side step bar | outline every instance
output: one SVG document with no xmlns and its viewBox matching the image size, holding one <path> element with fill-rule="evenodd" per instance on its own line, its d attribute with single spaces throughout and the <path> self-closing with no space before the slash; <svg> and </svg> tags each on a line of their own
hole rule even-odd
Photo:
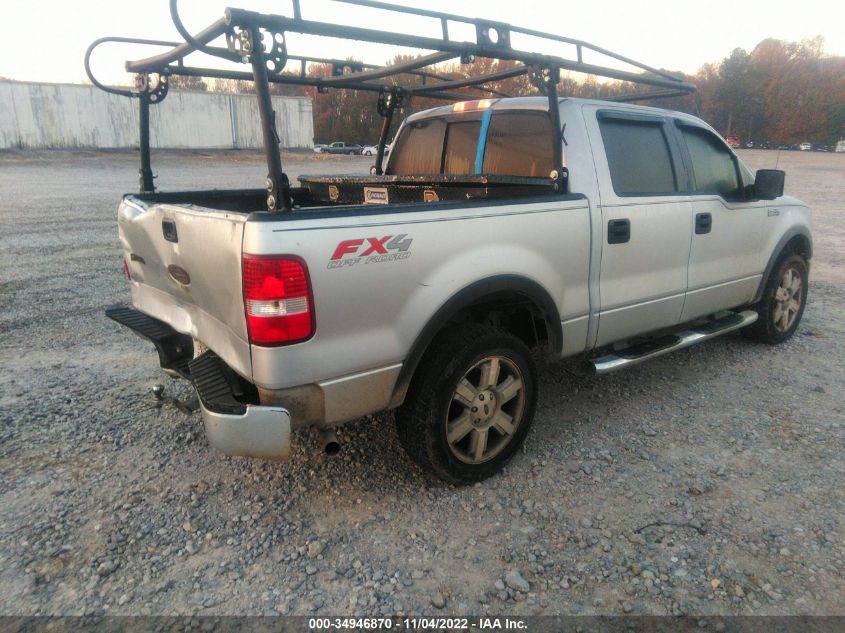
<svg viewBox="0 0 845 633">
<path fill-rule="evenodd" d="M 158 351 L 161 367 L 165 370 L 176 374 L 190 381 L 190 370 L 188 365 L 193 356 L 193 341 L 190 336 L 181 334 L 165 323 L 127 306 L 119 304 L 106 308 L 105 313 L 107 317 L 128 328 L 140 337 L 153 343 Z"/>
<path fill-rule="evenodd" d="M 592 367 L 595 374 L 604 374 L 628 367 L 704 341 L 747 326 L 755 322 L 759 315 L 753 310 L 746 310 L 738 313 L 734 313 L 695 327 L 688 330 L 646 341 L 588 361 Z"/>
</svg>

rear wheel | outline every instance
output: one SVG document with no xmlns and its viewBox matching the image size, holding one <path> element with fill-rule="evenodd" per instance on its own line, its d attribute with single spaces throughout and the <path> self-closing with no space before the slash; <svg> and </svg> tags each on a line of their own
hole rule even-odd
<svg viewBox="0 0 845 633">
<path fill-rule="evenodd" d="M 799 324 L 805 308 L 808 289 L 808 270 L 806 262 L 802 256 L 786 254 L 779 259 L 767 282 L 760 301 L 756 307 L 759 317 L 757 321 L 742 331 L 749 339 L 770 344 L 776 344 L 786 341 L 793 335 Z"/>
<path fill-rule="evenodd" d="M 490 476 L 500 470 L 524 441 L 533 419 L 536 402 L 536 369 L 528 349 L 521 340 L 499 329 L 477 324 L 467 324 L 453 328 L 437 338 L 421 363 L 404 404 L 396 414 L 398 434 L 403 448 L 418 465 L 446 481 L 455 484 L 475 482 Z"/>
</svg>

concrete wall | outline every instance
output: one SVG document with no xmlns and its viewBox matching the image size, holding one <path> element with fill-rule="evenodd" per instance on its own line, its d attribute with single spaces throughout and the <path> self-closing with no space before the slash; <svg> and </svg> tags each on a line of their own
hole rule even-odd
<svg viewBox="0 0 845 633">
<path fill-rule="evenodd" d="M 0 148 L 114 148 L 138 146 L 137 100 L 109 94 L 91 86 L 0 81 Z M 259 148 L 263 146 L 256 99 L 254 95 L 171 90 L 162 104 L 151 105 L 151 145 L 156 148 Z M 287 97 L 273 96 L 273 102 L 277 117 L 277 128 L 284 147 L 313 147 L 313 117 L 311 100 L 306 97 Z"/>
</svg>

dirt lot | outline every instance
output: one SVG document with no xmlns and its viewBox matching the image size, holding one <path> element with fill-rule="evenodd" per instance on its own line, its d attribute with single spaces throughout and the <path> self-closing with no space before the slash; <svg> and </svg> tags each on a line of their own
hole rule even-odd
<svg viewBox="0 0 845 633">
<path fill-rule="evenodd" d="M 308 435 L 299 436 L 290 461 L 283 464 L 225 458 L 208 448 L 199 418 L 156 406 L 149 388 L 161 381 L 173 395 L 188 396 L 188 386 L 162 377 L 153 348 L 102 317 L 105 306 L 127 299 L 114 215 L 120 192 L 135 189 L 137 166 L 133 154 L 0 153 L 0 613 L 5 614 L 424 614 L 841 614 L 845 613 L 845 408 L 842 398 L 845 370 L 845 155 L 783 152 L 778 164 L 787 170 L 787 189 L 814 207 L 816 245 L 808 310 L 797 336 L 780 348 L 757 346 L 734 334 L 613 376 L 577 378 L 566 363 L 543 368 L 538 418 L 524 448 L 503 474 L 475 486 L 455 489 L 427 481 L 400 451 L 390 415 L 364 419 L 345 426 L 340 433 L 344 449 L 337 458 L 325 458 Z M 246 185 L 263 182 L 263 164 L 255 154 L 203 155 L 195 153 L 155 156 L 161 188 Z M 290 173 L 365 171 L 371 159 L 286 156 Z M 744 152 L 751 167 L 774 167 L 777 152 Z"/>
</svg>

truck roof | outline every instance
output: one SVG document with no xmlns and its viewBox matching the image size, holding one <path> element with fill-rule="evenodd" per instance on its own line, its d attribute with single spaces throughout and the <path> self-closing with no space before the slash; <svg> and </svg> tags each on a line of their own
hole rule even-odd
<svg viewBox="0 0 845 633">
<path fill-rule="evenodd" d="M 470 100 L 458 103 L 474 104 L 465 111 L 472 111 L 477 109 L 510 110 L 548 111 L 549 103 L 547 96 L 528 96 L 526 97 L 494 98 L 490 99 Z M 691 116 L 682 112 L 648 106 L 639 105 L 625 102 L 571 97 L 561 97 L 557 100 L 559 104 L 567 103 L 577 107 L 579 105 L 592 105 L 609 106 L 653 114 L 663 114 L 670 112 L 675 116 L 698 120 Z M 454 104 L 444 106 L 440 106 L 418 112 L 408 116 L 405 121 L 409 122 L 451 114 L 457 110 Z"/>
</svg>

